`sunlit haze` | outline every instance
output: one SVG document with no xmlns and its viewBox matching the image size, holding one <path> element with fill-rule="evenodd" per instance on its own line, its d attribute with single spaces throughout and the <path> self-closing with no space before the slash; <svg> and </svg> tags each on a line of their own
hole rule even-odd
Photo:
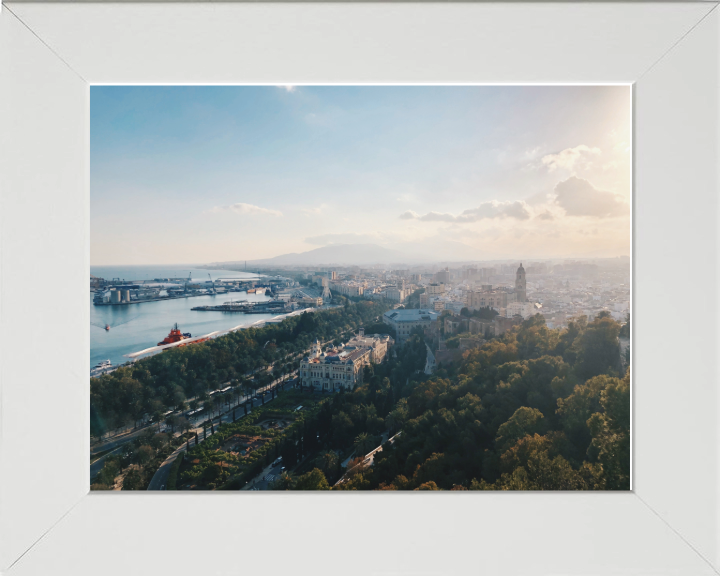
<svg viewBox="0 0 720 576">
<path fill-rule="evenodd" d="M 91 261 L 93 265 L 204 263 L 263 259 L 335 245 L 374 244 L 416 261 L 465 261 L 629 256 L 630 248 L 631 152 L 631 88 L 627 86 L 537 87 L 408 86 L 382 87 L 261 86 L 257 87 L 100 87 L 91 88 Z"/>
</svg>

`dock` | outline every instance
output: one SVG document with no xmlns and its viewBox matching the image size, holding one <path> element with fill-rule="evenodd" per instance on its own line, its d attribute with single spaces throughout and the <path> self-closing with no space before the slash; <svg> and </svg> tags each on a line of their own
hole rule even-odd
<svg viewBox="0 0 720 576">
<path fill-rule="evenodd" d="M 228 302 L 221 305 L 215 305 L 197 306 L 190 309 L 194 311 L 209 311 L 232 312 L 236 312 L 248 314 L 260 314 L 278 312 L 285 312 L 287 308 L 286 302 L 280 301 L 255 302 L 239 301 L 241 302 Z"/>
</svg>

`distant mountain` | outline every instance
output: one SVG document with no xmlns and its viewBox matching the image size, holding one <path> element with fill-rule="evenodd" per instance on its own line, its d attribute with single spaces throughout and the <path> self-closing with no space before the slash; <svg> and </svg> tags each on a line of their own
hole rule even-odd
<svg viewBox="0 0 720 576">
<path fill-rule="evenodd" d="M 292 253 L 280 255 L 272 258 L 248 261 L 248 265 L 331 265 L 336 264 L 340 265 L 347 264 L 352 265 L 398 263 L 412 261 L 417 259 L 402 252 L 381 247 L 375 244 L 340 244 L 326 246 L 300 253 Z"/>
</svg>

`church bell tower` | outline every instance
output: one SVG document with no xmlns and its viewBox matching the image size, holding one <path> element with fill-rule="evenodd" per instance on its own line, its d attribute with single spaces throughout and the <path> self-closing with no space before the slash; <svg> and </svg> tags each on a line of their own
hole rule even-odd
<svg viewBox="0 0 720 576">
<path fill-rule="evenodd" d="M 517 297 L 517 302 L 526 302 L 526 282 L 525 271 L 521 263 L 516 273 L 515 290 Z"/>
</svg>

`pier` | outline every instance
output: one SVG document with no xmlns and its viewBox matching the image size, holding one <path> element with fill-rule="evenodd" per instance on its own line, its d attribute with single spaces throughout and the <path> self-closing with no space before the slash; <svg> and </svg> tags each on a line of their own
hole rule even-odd
<svg viewBox="0 0 720 576">
<path fill-rule="evenodd" d="M 258 314 L 278 312 L 282 312 L 287 311 L 287 307 L 286 302 L 274 300 L 266 302 L 251 302 L 247 301 L 227 302 L 220 305 L 197 306 L 190 309 L 194 311 L 210 311 L 233 312 L 239 312 L 247 314 Z"/>
</svg>

